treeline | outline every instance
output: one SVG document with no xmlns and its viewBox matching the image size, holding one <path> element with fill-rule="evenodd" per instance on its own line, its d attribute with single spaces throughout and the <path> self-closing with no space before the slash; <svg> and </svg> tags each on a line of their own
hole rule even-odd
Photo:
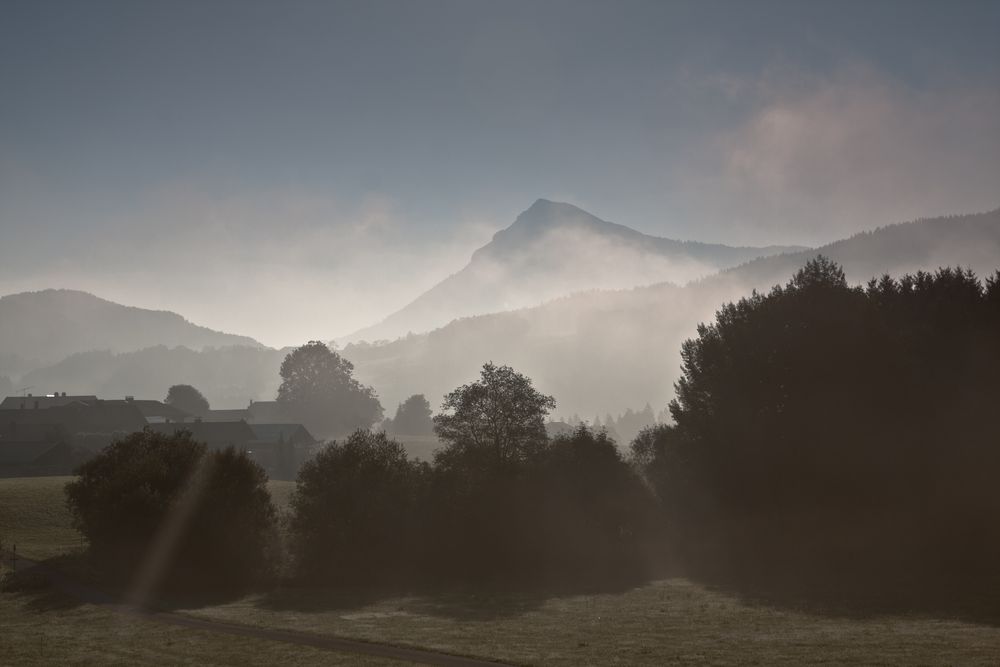
<svg viewBox="0 0 1000 667">
<path fill-rule="evenodd" d="M 263 477 L 237 453 L 214 463 L 214 471 L 232 465 L 242 473 L 224 476 L 232 495 L 214 496 L 214 519 L 264 537 L 235 541 L 259 577 L 280 567 L 300 582 L 342 584 L 456 580 L 606 580 L 644 577 L 668 563 L 697 576 L 767 582 L 816 580 L 872 586 L 894 576 L 932 584 L 997 574 L 1000 557 L 1000 498 L 995 485 L 1000 458 L 995 412 L 1000 395 L 1000 273 L 982 284 L 968 271 L 947 269 L 849 287 L 840 267 L 822 258 L 808 263 L 788 284 L 725 306 L 682 347 L 682 376 L 669 409 L 674 423 L 644 429 L 624 458 L 608 433 L 581 425 L 572 433 L 549 439 L 544 425 L 555 404 L 512 368 L 486 364 L 478 380 L 449 392 L 432 425 L 444 445 L 429 464 L 409 461 L 400 445 L 383 432 L 360 431 L 325 448 L 300 471 L 281 550 Z M 137 539 L 148 547 L 184 492 L 183 474 L 150 486 L 149 474 L 161 475 L 167 463 L 149 464 L 128 457 L 167 457 L 176 443 L 146 433 L 84 466 L 70 490 L 70 507 L 94 548 L 113 553 L 118 538 L 134 563 Z M 197 549 L 186 551 L 185 567 L 221 567 L 226 559 Z M 153 507 L 139 520 L 106 518 L 134 507 Z M 147 497 L 150 487 L 163 497 L 135 504 L 124 499 Z M 88 517 L 101 517 L 109 532 L 96 531 Z M 414 399 L 414 411 L 426 418 L 425 402 Z M 213 541 L 213 553 L 227 553 Z"/>
<path fill-rule="evenodd" d="M 273 576 L 279 569 L 300 582 L 339 584 L 544 579 L 632 577 L 644 569 L 643 536 L 650 531 L 655 513 L 652 494 L 606 434 L 580 426 L 573 434 L 548 439 L 543 421 L 555 400 L 534 390 L 529 379 L 508 367 L 486 364 L 479 380 L 446 395 L 443 412 L 433 420 L 438 435 L 445 443 L 432 464 L 409 460 L 401 444 L 380 431 L 359 430 L 341 442 L 333 441 L 302 467 L 292 499 L 284 548 L 276 538 L 276 512 L 269 499 L 264 472 L 245 455 L 231 450 L 207 453 L 185 433 L 169 437 L 147 431 L 131 435 L 80 468 L 80 478 L 66 487 L 75 523 L 110 570 L 125 573 L 144 561 L 141 553 L 157 551 L 164 560 L 163 582 L 171 586 L 244 585 Z M 164 534 L 176 536 L 173 544 L 162 544 Z M 283 550 L 284 564 L 275 558 Z"/>
<path fill-rule="evenodd" d="M 867 584 L 889 580 L 921 581 L 920 587 L 998 574 L 1000 559 L 1000 435 L 996 415 L 1000 395 L 1000 272 L 981 284 L 971 272 L 954 269 L 872 281 L 863 288 L 849 288 L 840 267 L 822 258 L 811 262 L 785 286 L 725 306 L 682 348 L 683 374 L 670 407 L 675 424 L 648 431 L 633 444 L 633 458 L 657 492 L 672 547 L 697 572 L 758 581 L 803 580 Z"/>
<path fill-rule="evenodd" d="M 669 412 L 665 410 L 661 411 L 659 415 L 655 414 L 650 404 L 646 404 L 641 410 L 635 411 L 629 407 L 616 418 L 607 412 L 603 420 L 598 414 L 588 423 L 576 413 L 560 421 L 574 428 L 585 425 L 595 431 L 603 431 L 614 440 L 619 443 L 629 443 L 643 431 L 669 421 Z"/>
</svg>

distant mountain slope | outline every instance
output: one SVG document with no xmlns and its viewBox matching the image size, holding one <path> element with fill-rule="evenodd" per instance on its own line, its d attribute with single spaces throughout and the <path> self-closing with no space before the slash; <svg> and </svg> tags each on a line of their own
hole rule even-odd
<svg viewBox="0 0 1000 667">
<path fill-rule="evenodd" d="M 93 350 L 132 351 L 156 345 L 183 346 L 194 349 L 234 345 L 262 347 L 252 338 L 219 332 L 193 324 L 176 313 L 124 306 L 78 290 L 51 289 L 5 296 L 0 299 L 0 374 L 17 374 L 38 366 L 55 362 L 75 353 Z"/>
<path fill-rule="evenodd" d="M 749 262 L 706 279 L 708 286 L 734 282 L 741 285 L 749 284 L 759 289 L 784 281 L 783 276 L 789 275 L 817 253 L 821 253 L 841 263 L 850 281 L 861 282 L 885 273 L 896 275 L 960 264 L 973 270 L 982 277 L 1000 268 L 1000 208 L 986 213 L 925 219 L 891 225 L 860 233 L 817 249 L 787 254 Z"/>
<path fill-rule="evenodd" d="M 103 398 L 122 398 L 128 394 L 143 398 L 163 399 L 172 384 L 193 384 L 206 396 L 213 408 L 245 408 L 251 400 L 274 399 L 280 381 L 279 370 L 281 362 L 290 349 L 278 350 L 263 347 L 231 346 L 196 351 L 185 347 L 156 346 L 136 351 L 118 353 L 95 351 L 74 354 L 55 364 L 29 372 L 21 380 L 24 386 L 34 386 L 39 393 L 50 391 L 95 394 Z"/>
<path fill-rule="evenodd" d="M 385 344 L 347 346 L 342 353 L 355 364 L 358 379 L 377 388 L 384 405 L 393 405 L 412 393 L 424 393 L 435 403 L 447 391 L 474 378 L 478 367 L 487 360 L 510 364 L 531 376 L 540 389 L 555 396 L 559 402 L 558 416 L 576 412 L 585 417 L 641 407 L 648 401 L 658 410 L 671 398 L 680 363 L 681 341 L 695 335 L 698 322 L 709 321 L 721 304 L 786 281 L 809 259 L 822 252 L 844 266 L 850 282 L 859 283 L 887 272 L 894 275 L 948 265 L 970 266 L 982 276 L 1000 268 L 1000 210 L 984 214 L 924 220 L 885 227 L 810 251 L 759 259 L 683 287 L 665 284 L 620 291 L 595 291 L 577 294 L 528 309 L 461 319 L 434 331 Z"/>
<path fill-rule="evenodd" d="M 540 199 L 520 215 L 512 225 L 496 233 L 490 243 L 476 251 L 467 265 L 379 323 L 348 336 L 345 341 L 389 339 L 411 332 L 427 331 L 459 317 L 531 306 L 578 291 L 597 288 L 620 289 L 662 282 L 683 283 L 759 257 L 804 249 L 800 247 L 741 247 L 680 241 L 646 235 L 623 225 L 604 221 L 572 205 Z"/>
<path fill-rule="evenodd" d="M 649 401 L 657 411 L 671 398 L 679 369 L 681 342 L 695 334 L 697 323 L 709 320 L 722 303 L 788 280 L 794 271 L 820 251 L 843 265 L 851 282 L 860 283 L 886 272 L 894 275 L 947 265 L 969 266 L 982 276 L 1000 268 L 1000 214 L 1000 210 L 984 214 L 924 220 L 877 229 L 810 251 L 753 261 L 682 287 L 666 283 L 625 290 L 592 290 L 553 300 L 537 307 L 460 319 L 432 332 L 374 345 L 365 343 L 348 345 L 341 352 L 356 365 L 356 378 L 376 388 L 383 406 L 392 407 L 414 393 L 425 393 L 436 409 L 446 392 L 475 378 L 484 361 L 510 364 L 530 375 L 540 389 L 558 398 L 557 416 L 576 412 L 585 418 L 639 408 Z M 102 352 L 80 353 L 21 378 L 41 391 L 54 390 L 114 397 L 129 394 L 158 399 L 172 383 L 189 382 L 201 388 L 215 407 L 244 407 L 250 399 L 272 399 L 279 383 L 278 368 L 287 350 L 241 347 L 205 351 L 160 347 L 117 354 Z"/>
</svg>

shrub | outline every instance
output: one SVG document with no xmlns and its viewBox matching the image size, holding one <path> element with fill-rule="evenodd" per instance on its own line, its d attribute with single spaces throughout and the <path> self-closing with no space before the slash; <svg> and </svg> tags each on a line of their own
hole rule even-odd
<svg viewBox="0 0 1000 667">
<path fill-rule="evenodd" d="M 412 548 L 418 528 L 417 514 L 424 467 L 409 461 L 401 444 L 387 437 L 385 433 L 358 430 L 341 443 L 334 441 L 319 452 L 315 458 L 305 463 L 300 471 L 291 503 L 292 513 L 290 520 L 291 544 L 296 571 L 303 579 L 326 581 L 353 581 L 379 579 L 397 579 L 411 571 L 415 557 Z"/>
<path fill-rule="evenodd" d="M 243 586 L 265 575 L 273 564 L 273 545 L 276 512 L 266 485 L 266 473 L 244 453 L 230 449 L 208 452 L 205 445 L 192 440 L 189 431 L 166 436 L 146 430 L 119 439 L 78 469 L 79 478 L 66 486 L 67 503 L 75 526 L 85 535 L 104 570 L 132 577 L 144 566 L 160 561 L 163 567 L 156 578 L 172 586 L 195 585 L 217 587 Z"/>
</svg>

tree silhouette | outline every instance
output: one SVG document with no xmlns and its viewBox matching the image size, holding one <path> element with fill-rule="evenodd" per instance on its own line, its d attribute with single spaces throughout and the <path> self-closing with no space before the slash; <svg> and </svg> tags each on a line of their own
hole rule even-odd
<svg viewBox="0 0 1000 667">
<path fill-rule="evenodd" d="M 993 474 L 1000 466 L 994 413 L 1000 402 L 1000 334 L 995 277 L 983 286 L 970 271 L 947 268 L 895 279 L 885 276 L 862 287 L 849 287 L 840 267 L 821 256 L 804 267 L 785 285 L 720 308 L 713 323 L 699 326 L 698 336 L 682 346 L 682 372 L 670 410 L 676 425 L 644 433 L 633 446 L 633 456 L 660 494 L 673 530 L 687 539 L 690 559 L 702 567 L 740 568 L 759 579 L 766 571 L 864 577 L 891 567 L 894 577 L 906 572 L 932 580 L 944 573 L 989 571 L 1000 556 L 1000 494 L 995 493 Z"/>
<path fill-rule="evenodd" d="M 429 435 L 434 433 L 434 425 L 430 405 L 423 394 L 416 394 L 411 396 L 398 406 L 395 416 L 391 421 L 391 429 L 394 433 L 406 435 Z"/>
<path fill-rule="evenodd" d="M 164 584 L 205 587 L 226 587 L 247 585 L 268 572 L 274 557 L 275 508 L 272 504 L 265 472 L 245 454 L 231 449 L 207 452 L 205 445 L 194 441 L 187 431 L 167 436 L 146 430 L 113 443 L 78 469 L 78 477 L 66 486 L 67 503 L 76 528 L 84 535 L 105 571 L 115 576 L 131 576 L 139 565 L 152 556 L 164 558 L 165 566 Z M 166 522 L 184 516 L 172 544 L 157 543 Z M 151 555 L 153 547 L 161 551 Z"/>
<path fill-rule="evenodd" d="M 555 400 L 535 390 L 530 379 L 508 366 L 498 366 L 490 362 L 483 366 L 479 381 L 464 385 L 446 395 L 442 407 L 442 413 L 434 417 L 435 430 L 440 438 L 448 443 L 439 458 L 448 459 L 458 455 L 464 455 L 503 466 L 523 462 L 539 452 L 546 443 L 545 418 L 555 406 Z"/>
<path fill-rule="evenodd" d="M 170 387 L 164 402 L 169 405 L 195 416 L 204 416 L 210 409 L 209 402 L 199 390 L 192 386 L 187 384 L 178 384 Z"/>
<path fill-rule="evenodd" d="M 335 436 L 370 427 L 382 417 L 382 408 L 373 389 L 362 385 L 353 377 L 353 365 L 322 342 L 312 341 L 290 352 L 281 364 L 280 373 L 282 381 L 276 398 L 291 418 L 300 421 L 317 436 Z"/>
<path fill-rule="evenodd" d="M 423 476 L 422 467 L 409 461 L 402 446 L 383 432 L 356 431 L 342 443 L 333 442 L 302 466 L 291 502 L 293 512 L 290 524 L 296 572 L 307 579 L 353 581 L 363 578 L 399 576 L 417 560 L 412 546 L 417 525 L 415 518 L 418 509 L 419 489 Z"/>
</svg>

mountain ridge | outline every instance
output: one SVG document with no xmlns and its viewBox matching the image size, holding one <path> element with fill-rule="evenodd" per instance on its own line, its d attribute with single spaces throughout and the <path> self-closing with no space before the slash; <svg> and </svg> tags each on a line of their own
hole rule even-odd
<svg viewBox="0 0 1000 667">
<path fill-rule="evenodd" d="M 542 390 L 557 397 L 564 409 L 581 414 L 639 408 L 648 401 L 659 409 L 670 399 L 680 363 L 680 345 L 696 334 L 697 323 L 710 321 L 723 304 L 786 282 L 807 261 L 821 253 L 843 266 L 851 284 L 860 284 L 887 273 L 894 276 L 956 265 L 972 269 L 983 279 L 1000 268 L 1000 209 L 986 213 L 922 219 L 862 232 L 815 249 L 754 260 L 683 286 L 665 283 L 618 290 L 590 290 L 559 298 L 531 308 L 461 318 L 433 331 L 379 344 L 351 344 L 341 351 L 354 364 L 358 379 L 377 388 L 388 405 L 414 392 L 435 396 L 472 379 L 477 367 L 487 360 L 508 364 L 531 376 Z"/>
<path fill-rule="evenodd" d="M 409 332 L 427 331 L 459 317 L 531 306 L 577 291 L 598 288 L 624 288 L 666 281 L 682 283 L 756 257 L 803 250 L 803 246 L 730 246 L 652 236 L 620 224 L 603 220 L 572 204 L 539 198 L 507 227 L 496 232 L 490 242 L 474 251 L 467 264 L 379 322 L 342 338 L 339 342 L 396 338 Z"/>
<path fill-rule="evenodd" d="M 982 279 L 1000 268 L 1000 211 L 925 219 L 879 227 L 811 250 L 751 261 L 683 286 L 665 283 L 615 290 L 590 289 L 552 299 L 539 306 L 460 318 L 428 332 L 377 344 L 354 343 L 340 349 L 344 357 L 354 363 L 356 379 L 375 388 L 386 408 L 416 393 L 425 393 L 434 405 L 449 390 L 473 379 L 484 361 L 509 364 L 532 377 L 539 389 L 558 398 L 558 414 L 577 412 L 586 416 L 639 408 L 649 402 L 658 410 L 670 399 L 679 368 L 681 342 L 696 335 L 697 323 L 709 321 L 723 304 L 788 281 L 793 273 L 816 254 L 824 254 L 843 266 L 852 285 L 886 273 L 896 276 L 946 265 L 972 268 Z M 28 384 L 87 393 L 160 395 L 172 382 L 194 382 L 215 405 L 240 406 L 250 399 L 272 399 L 278 383 L 277 369 L 286 351 L 245 347 L 208 350 L 199 353 L 180 347 L 168 349 L 162 345 L 132 353 L 93 352 L 76 355 L 31 373 Z"/>
<path fill-rule="evenodd" d="M 252 347 L 264 347 L 252 337 L 217 331 L 191 322 L 177 313 L 166 310 L 154 310 L 120 304 L 81 290 L 49 288 L 0 296 L 0 374 L 17 373 L 48 363 L 52 363 L 76 353 L 97 350 L 128 352 L 156 345 L 183 346 L 195 349 L 236 345 Z"/>
</svg>

